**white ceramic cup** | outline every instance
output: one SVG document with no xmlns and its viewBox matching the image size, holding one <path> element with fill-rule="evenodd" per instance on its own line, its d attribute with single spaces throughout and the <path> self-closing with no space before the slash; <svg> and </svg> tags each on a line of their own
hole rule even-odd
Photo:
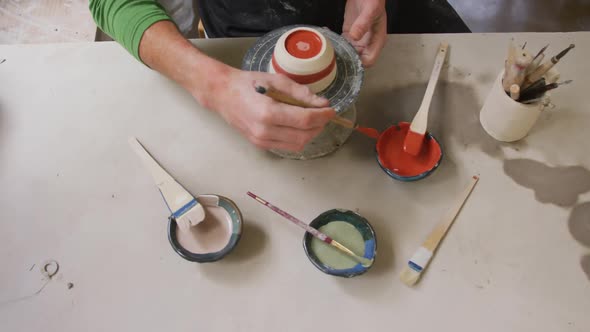
<svg viewBox="0 0 590 332">
<path fill-rule="evenodd" d="M 313 75 L 326 70 L 332 65 L 334 66 L 327 75 L 315 81 L 307 83 L 299 82 L 305 84 L 315 93 L 322 91 L 332 83 L 336 76 L 337 70 L 337 66 L 332 64 L 335 58 L 335 53 L 330 41 L 325 38 L 322 33 L 315 29 L 304 27 L 298 27 L 284 33 L 278 40 L 275 47 L 273 55 L 274 60 L 286 75 L 297 81 L 298 80 L 290 75 L 302 76 Z M 303 58 L 292 55 L 287 48 L 288 38 L 300 31 L 306 31 L 310 32 L 318 38 L 321 47 L 317 53 L 311 57 L 307 57 Z M 269 72 L 274 73 L 279 72 L 272 62 L 269 65 Z M 309 47 L 309 44 L 303 42 L 301 47 Z"/>
<path fill-rule="evenodd" d="M 536 122 L 539 116 L 547 104 L 549 100 L 530 104 L 525 104 L 517 102 L 507 95 L 502 86 L 502 80 L 504 72 L 502 71 L 498 76 L 491 89 L 480 112 L 480 121 L 482 126 L 487 133 L 498 141 L 507 142 L 517 141 L 525 137 L 530 131 Z"/>
</svg>

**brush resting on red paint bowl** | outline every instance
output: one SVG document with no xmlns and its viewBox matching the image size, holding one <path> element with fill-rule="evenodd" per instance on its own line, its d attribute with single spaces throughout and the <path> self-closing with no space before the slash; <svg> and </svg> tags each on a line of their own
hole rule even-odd
<svg viewBox="0 0 590 332">
<path fill-rule="evenodd" d="M 416 132 L 409 130 L 405 138 L 403 145 L 403 150 L 404 152 L 413 156 L 417 156 L 420 154 L 425 136 L 425 134 Z"/>
<path fill-rule="evenodd" d="M 422 147 L 416 156 L 409 154 L 404 151 L 404 142 L 409 130 L 410 124 L 406 122 L 402 122 L 397 125 L 392 126 L 382 133 L 377 143 L 377 147 L 378 160 L 381 166 L 389 173 L 393 173 L 397 179 L 404 180 L 415 180 L 424 177 L 437 168 L 442 158 L 442 150 L 436 139 L 431 135 L 427 133 L 423 141 Z"/>
<path fill-rule="evenodd" d="M 440 74 L 446 55 L 448 47 L 448 43 L 444 42 L 440 44 L 430 78 L 426 90 L 425 94 L 419 109 L 407 131 L 407 134 L 404 139 L 403 144 L 403 151 L 408 154 L 419 157 L 422 153 L 425 135 L 427 130 L 428 116 L 430 106 L 432 99 Z"/>
</svg>

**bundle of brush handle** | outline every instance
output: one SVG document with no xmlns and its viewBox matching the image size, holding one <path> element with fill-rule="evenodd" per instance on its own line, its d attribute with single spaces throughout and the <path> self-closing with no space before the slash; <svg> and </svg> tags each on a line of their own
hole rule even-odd
<svg viewBox="0 0 590 332">
<path fill-rule="evenodd" d="M 549 83 L 547 83 L 549 71 L 576 45 L 572 44 L 545 63 L 541 64 L 544 57 L 544 52 L 550 46 L 546 44 L 534 57 L 526 50 L 524 46 L 519 50 L 511 41 L 509 45 L 508 57 L 505 63 L 505 70 L 502 85 L 508 96 L 518 102 L 528 104 L 542 102 L 545 98 L 545 93 L 549 91 L 557 88 L 561 85 L 572 83 L 572 80 L 559 83 L 556 82 L 559 75 L 554 75 Z"/>
</svg>

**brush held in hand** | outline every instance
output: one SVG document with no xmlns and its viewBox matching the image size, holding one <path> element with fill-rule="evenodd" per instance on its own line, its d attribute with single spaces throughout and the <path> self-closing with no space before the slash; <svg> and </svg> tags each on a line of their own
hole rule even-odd
<svg viewBox="0 0 590 332">
<path fill-rule="evenodd" d="M 412 257 L 401 273 L 400 278 L 402 282 L 409 286 L 413 286 L 418 280 L 421 274 L 427 266 L 441 241 L 451 226 L 462 207 L 472 191 L 479 178 L 478 176 L 473 176 L 470 183 L 457 199 L 454 205 L 447 213 Z"/>
<path fill-rule="evenodd" d="M 274 100 L 290 105 L 305 108 L 312 108 L 314 107 L 274 89 L 261 86 L 257 85 L 255 88 L 256 92 L 268 96 Z M 355 130 L 368 136 L 375 139 L 378 139 L 380 135 L 379 131 L 373 128 L 363 127 L 354 124 L 352 121 L 342 117 L 336 116 L 330 120 L 331 122 L 344 127 Z"/>
</svg>

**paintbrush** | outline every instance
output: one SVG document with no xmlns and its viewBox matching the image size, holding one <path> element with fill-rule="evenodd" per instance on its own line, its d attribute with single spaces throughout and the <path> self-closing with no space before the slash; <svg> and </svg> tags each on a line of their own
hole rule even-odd
<svg viewBox="0 0 590 332">
<path fill-rule="evenodd" d="M 205 219 L 205 212 L 203 206 L 185 189 L 166 172 L 148 152 L 135 137 L 131 137 L 128 142 L 139 157 L 140 157 L 144 164 L 149 170 L 155 182 L 171 213 L 171 218 L 175 220 L 181 230 L 186 231 L 191 227 L 196 225 Z"/>
<path fill-rule="evenodd" d="M 545 86 L 546 84 L 545 78 L 541 78 L 527 87 L 527 88 L 521 90 L 521 95 L 524 94 L 526 94 L 533 89 L 537 89 L 541 87 L 541 86 Z"/>
<path fill-rule="evenodd" d="M 506 63 L 508 65 L 512 65 L 514 62 L 516 57 L 516 53 L 517 51 L 513 41 L 512 39 L 509 43 L 508 54 L 508 55 Z"/>
<path fill-rule="evenodd" d="M 409 286 L 413 286 L 418 280 L 424 270 L 427 266 L 440 243 L 452 224 L 467 199 L 472 191 L 479 178 L 478 176 L 473 176 L 470 183 L 457 199 L 454 205 L 447 213 L 412 257 L 401 273 L 400 278 L 402 282 Z"/>
<path fill-rule="evenodd" d="M 544 94 L 543 96 L 535 99 L 532 99 L 524 101 L 519 101 L 523 104 L 531 104 L 542 103 L 540 102 L 546 103 L 546 100 L 547 98 Z"/>
<path fill-rule="evenodd" d="M 552 83 L 545 85 L 539 86 L 538 88 L 532 89 L 527 90 L 527 92 L 522 94 L 519 101 L 524 102 L 539 98 L 543 96 L 546 92 L 557 88 L 562 85 L 566 85 L 571 83 L 574 81 L 572 80 L 568 80 L 563 82 L 557 83 Z"/>
<path fill-rule="evenodd" d="M 291 215 L 254 194 L 251 192 L 247 192 L 248 196 L 252 197 L 260 203 L 266 206 L 275 212 L 292 222 L 296 225 L 302 228 L 309 233 L 319 240 L 334 247 L 344 253 L 358 262 L 362 265 L 366 267 L 371 265 L 374 259 L 369 259 L 358 255 L 338 242 L 327 235 L 312 227 L 300 220 Z"/>
<path fill-rule="evenodd" d="M 444 63 L 449 45 L 445 42 L 442 42 L 439 47 L 431 74 L 427 86 L 426 91 L 421 104 L 411 123 L 407 134 L 404 140 L 403 150 L 410 155 L 416 156 L 420 153 L 427 129 L 429 109 L 436 86 L 438 82 L 441 70 Z"/>
<path fill-rule="evenodd" d="M 575 47 L 575 44 L 571 44 L 571 45 L 562 51 L 552 58 L 547 62 L 540 66 L 536 69 L 531 74 L 526 77 L 525 83 L 525 87 L 540 79 L 544 75 L 560 61 L 560 59 L 564 57 L 569 51 Z"/>
<path fill-rule="evenodd" d="M 548 44 L 541 49 L 540 50 L 535 56 L 533 59 L 534 60 L 535 60 L 541 56 L 542 55 L 543 55 L 546 50 L 549 46 L 551 44 Z"/>
<path fill-rule="evenodd" d="M 315 108 L 315 107 L 292 97 L 272 88 L 268 88 L 261 86 L 255 86 L 255 90 L 259 93 L 267 96 L 277 101 L 293 106 L 301 107 L 306 108 Z M 347 128 L 355 130 L 368 136 L 375 139 L 378 139 L 380 135 L 379 131 L 373 128 L 363 127 L 356 125 L 350 120 L 337 116 L 330 120 L 331 122 Z"/>
<path fill-rule="evenodd" d="M 544 58 L 545 56 L 544 52 L 549 46 L 549 44 L 545 46 L 536 54 L 531 63 L 526 69 L 525 74 L 528 75 L 537 69 L 540 64 Z"/>
<path fill-rule="evenodd" d="M 519 99 L 520 95 L 520 86 L 516 84 L 513 84 L 510 88 L 510 96 L 513 100 L 517 101 Z"/>
<path fill-rule="evenodd" d="M 504 90 L 509 93 L 510 91 L 510 87 L 515 84 L 520 87 L 525 79 L 525 71 L 527 67 L 531 64 L 533 58 L 527 51 L 521 51 L 515 55 L 514 63 L 509 66 L 507 66 L 505 74 L 502 82 Z"/>
</svg>

